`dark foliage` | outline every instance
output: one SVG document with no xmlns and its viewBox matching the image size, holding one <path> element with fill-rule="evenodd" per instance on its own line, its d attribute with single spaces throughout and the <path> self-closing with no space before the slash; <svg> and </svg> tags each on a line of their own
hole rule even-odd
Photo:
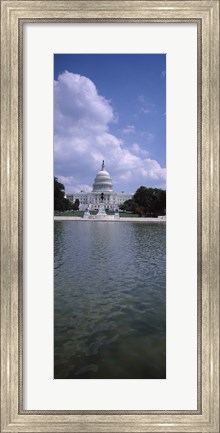
<svg viewBox="0 0 220 433">
<path fill-rule="evenodd" d="M 71 210 L 73 207 L 72 203 L 67 199 L 65 197 L 65 189 L 64 185 L 60 183 L 56 177 L 54 177 L 54 210 L 57 211 L 64 211 Z"/>
<path fill-rule="evenodd" d="M 76 199 L 73 205 L 72 204 L 72 209 L 75 210 L 79 210 L 79 206 L 80 204 L 79 199 Z"/>
<path fill-rule="evenodd" d="M 160 215 L 166 215 L 166 191 L 161 189 L 153 188 L 147 188 L 142 186 L 138 188 L 131 200 L 127 200 L 121 207 L 122 210 L 124 210 L 139 214 L 141 216 L 156 217 Z"/>
</svg>

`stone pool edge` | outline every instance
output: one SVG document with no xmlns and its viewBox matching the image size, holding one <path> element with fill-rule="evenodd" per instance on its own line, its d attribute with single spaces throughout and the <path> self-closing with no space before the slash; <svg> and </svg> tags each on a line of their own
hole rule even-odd
<svg viewBox="0 0 220 433">
<path fill-rule="evenodd" d="M 98 222 L 96 221 L 103 222 L 109 222 L 113 223 L 118 222 L 139 222 L 141 223 L 143 222 L 166 223 L 166 219 L 154 218 L 146 218 L 142 217 L 138 218 L 129 218 L 124 217 L 117 219 L 101 219 L 95 218 L 97 219 L 87 219 L 82 217 L 54 216 L 54 221 L 71 221 Z"/>
</svg>

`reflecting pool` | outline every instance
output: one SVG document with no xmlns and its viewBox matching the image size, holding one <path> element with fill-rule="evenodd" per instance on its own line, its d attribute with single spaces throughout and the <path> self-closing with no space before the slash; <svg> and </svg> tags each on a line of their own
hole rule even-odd
<svg viewBox="0 0 220 433">
<path fill-rule="evenodd" d="M 166 224 L 160 223 L 77 221 L 54 221 L 54 379 L 87 379 L 91 378 L 114 379 L 158 379 L 166 377 Z"/>
</svg>

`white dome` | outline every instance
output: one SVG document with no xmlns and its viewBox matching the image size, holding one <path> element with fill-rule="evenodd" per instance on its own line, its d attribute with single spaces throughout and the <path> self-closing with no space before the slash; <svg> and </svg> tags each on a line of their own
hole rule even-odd
<svg viewBox="0 0 220 433">
<path fill-rule="evenodd" d="M 111 192 L 112 190 L 112 180 L 109 173 L 105 170 L 104 164 L 104 160 L 102 164 L 102 169 L 98 172 L 94 181 L 93 188 L 93 192 Z"/>
</svg>

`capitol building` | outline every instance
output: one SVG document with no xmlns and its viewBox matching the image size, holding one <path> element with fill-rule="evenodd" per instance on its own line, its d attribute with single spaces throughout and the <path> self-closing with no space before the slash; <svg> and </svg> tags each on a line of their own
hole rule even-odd
<svg viewBox="0 0 220 433">
<path fill-rule="evenodd" d="M 82 191 L 80 193 L 66 194 L 66 198 L 70 200 L 73 204 L 77 198 L 80 204 L 79 209 L 85 211 L 86 209 L 93 210 L 98 209 L 100 204 L 103 203 L 106 209 L 114 211 L 118 209 L 125 201 L 131 199 L 134 193 L 117 192 L 113 192 L 113 186 L 111 176 L 105 168 L 104 160 L 102 163 L 101 170 L 97 174 L 94 181 L 93 186 L 92 192 L 87 193 Z"/>
</svg>

